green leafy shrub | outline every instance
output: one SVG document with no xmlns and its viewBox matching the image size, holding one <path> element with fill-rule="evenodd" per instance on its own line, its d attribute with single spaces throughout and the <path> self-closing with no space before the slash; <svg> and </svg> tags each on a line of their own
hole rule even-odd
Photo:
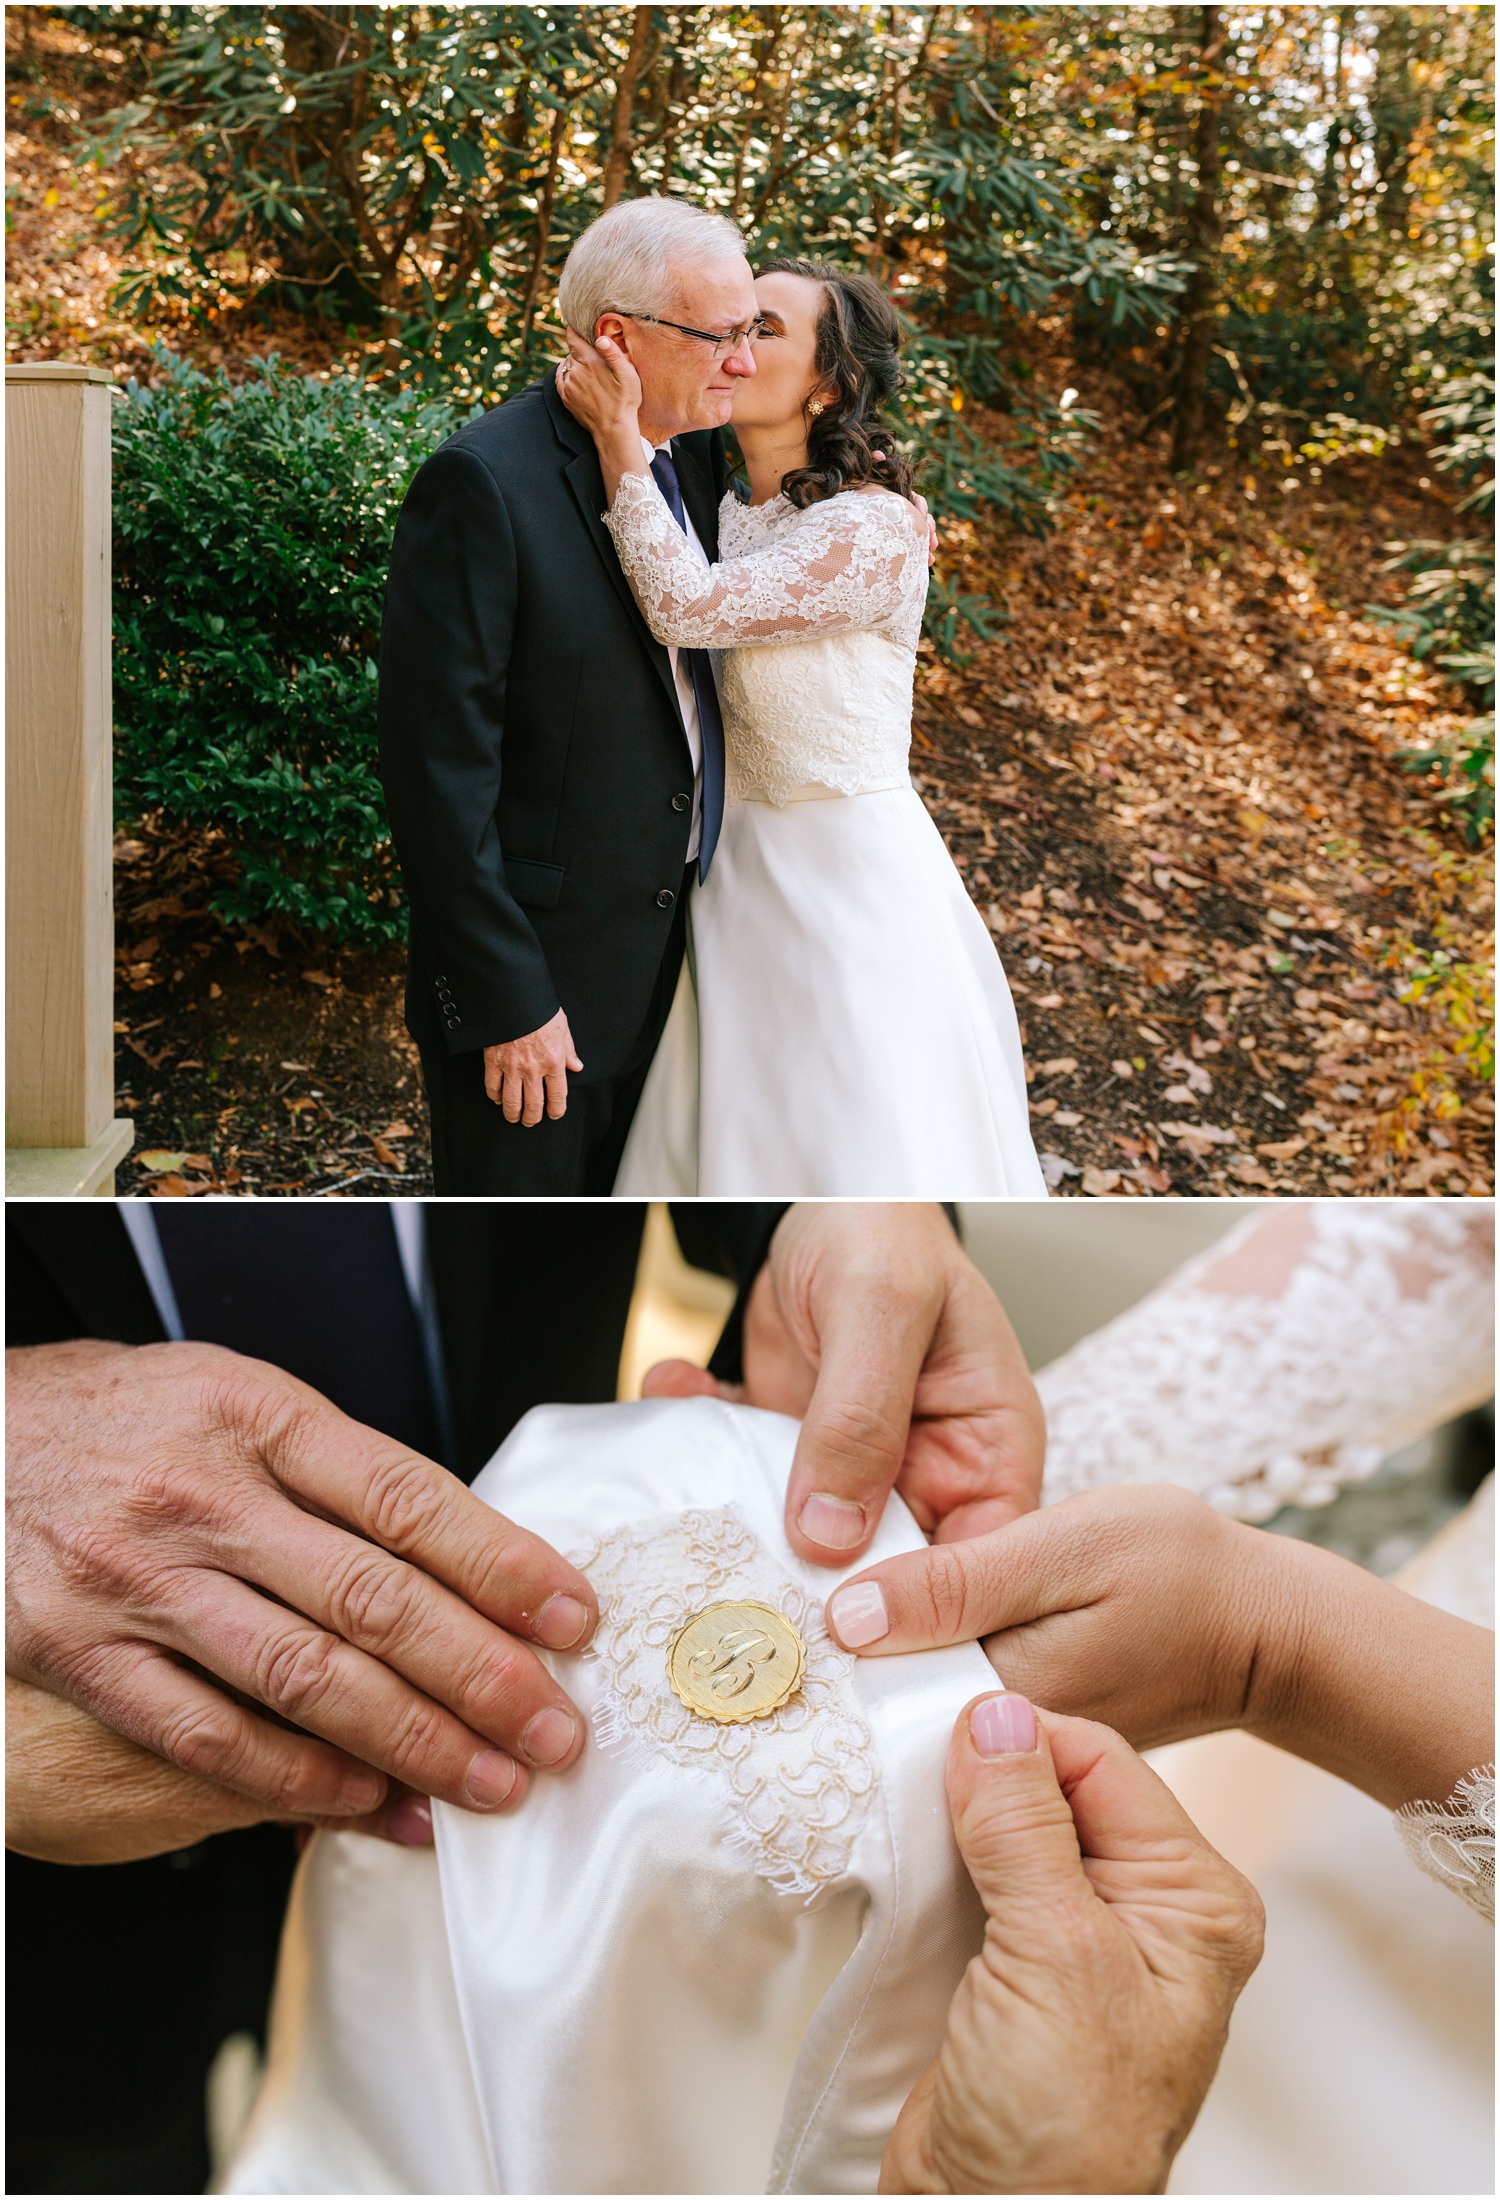
<svg viewBox="0 0 1500 2200">
<path fill-rule="evenodd" d="M 224 832 L 238 859 L 238 882 L 213 902 L 226 921 L 273 918 L 356 944 L 399 936 L 404 924 L 376 767 L 375 699 L 379 624 L 388 551 L 400 502 L 415 469 L 462 417 L 446 405 L 346 376 L 309 378 L 268 357 L 239 385 L 161 352 L 161 385 L 128 384 L 114 419 L 114 676 L 117 810 L 126 819 L 150 810 Z"/>
<path fill-rule="evenodd" d="M 1450 786 L 1445 800 L 1473 845 L 1494 825 L 1495 661 L 1494 657 L 1495 565 L 1493 534 L 1447 542 L 1421 541 L 1397 545 L 1385 569 L 1413 575 L 1408 602 L 1394 609 L 1368 605 L 1367 616 L 1395 631 L 1418 660 L 1430 658 L 1466 690 L 1481 711 L 1460 724 L 1455 739 L 1445 747 L 1405 750 L 1400 758 L 1406 770 L 1436 775 Z M 1457 511 L 1494 512 L 1495 388 L 1493 377 L 1477 375 L 1451 379 L 1441 402 L 1422 414 L 1423 423 L 1448 433 L 1448 441 L 1432 446 L 1436 467 L 1474 484 L 1459 502 Z"/>
</svg>

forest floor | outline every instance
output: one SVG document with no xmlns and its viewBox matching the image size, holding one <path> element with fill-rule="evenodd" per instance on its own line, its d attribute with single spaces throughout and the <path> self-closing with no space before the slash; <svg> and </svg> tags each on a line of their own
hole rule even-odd
<svg viewBox="0 0 1500 2200">
<path fill-rule="evenodd" d="M 1194 481 L 1169 475 L 1164 430 L 1143 430 L 1138 403 L 1109 372 L 1070 359 L 1063 326 L 1041 332 L 1038 372 L 1101 416 L 1100 436 L 1043 541 L 946 528 L 941 567 L 961 587 L 998 596 L 1009 623 L 961 668 L 922 654 L 914 774 L 1004 958 L 1025 1033 L 1035 1134 L 1050 1184 L 1062 1195 L 1479 1194 L 1493 1190 L 1493 1096 L 1462 1052 L 1462 1027 L 1487 1014 L 1490 859 L 1465 848 L 1427 782 L 1400 769 L 1400 751 L 1429 744 L 1465 714 L 1461 696 L 1364 614 L 1403 601 L 1405 578 L 1382 570 L 1391 542 L 1463 533 L 1453 494 L 1413 446 L 1316 470 L 1280 451 L 1218 451 Z M 138 1129 L 120 1191 L 369 1194 L 431 1189 L 416 1055 L 401 1026 L 401 952 L 358 953 L 254 926 L 224 927 L 205 907 L 230 852 L 157 818 L 131 821 L 116 840 L 118 1103 Z M 117 317 L 108 294 L 121 269 L 98 220 L 99 178 L 68 153 L 67 118 L 107 95 L 77 63 L 76 35 L 54 22 L 37 31 L 47 70 L 8 90 L 7 357 L 72 359 L 146 376 L 155 336 L 205 363 L 235 365 L 272 348 L 314 372 L 336 363 L 327 338 L 297 322 L 146 330 Z"/>
</svg>

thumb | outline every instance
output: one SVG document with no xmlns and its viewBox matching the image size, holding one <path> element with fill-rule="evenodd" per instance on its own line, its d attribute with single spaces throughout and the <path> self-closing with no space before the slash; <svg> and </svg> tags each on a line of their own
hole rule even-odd
<svg viewBox="0 0 1500 2200">
<path fill-rule="evenodd" d="M 904 1288 L 899 1279 L 881 1275 L 843 1278 L 816 1308 L 817 1372 L 795 1451 L 786 1502 L 787 1535 L 797 1555 L 825 1565 L 848 1563 L 872 1538 L 904 1460 L 919 1380 L 941 1308 L 941 1290 Z"/>
<path fill-rule="evenodd" d="M 961 1854 L 991 1922 L 1019 1928 L 1017 1939 L 1033 1938 L 1030 1921 L 1056 1915 L 1058 1901 L 1094 1902 L 1093 1892 L 1085 1876 L 1070 1804 L 1059 1783 L 1047 1737 L 1029 1701 L 1011 1691 L 979 1697 L 959 1716 L 950 1749 L 947 1778 L 949 1805 Z"/>
</svg>

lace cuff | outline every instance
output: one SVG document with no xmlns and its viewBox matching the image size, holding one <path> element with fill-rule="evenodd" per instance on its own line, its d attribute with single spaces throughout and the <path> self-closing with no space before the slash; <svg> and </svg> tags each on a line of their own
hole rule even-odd
<svg viewBox="0 0 1500 2200">
<path fill-rule="evenodd" d="M 603 517 L 637 601 L 657 641 L 679 647 L 726 648 L 878 627 L 903 611 L 915 589 L 919 602 L 926 590 L 926 537 L 914 508 L 892 493 L 850 492 L 811 507 L 785 524 L 762 548 L 703 569 L 650 476 L 623 474 L 612 507 Z"/>
<path fill-rule="evenodd" d="M 1494 1866 L 1496 1815 L 1495 1766 L 1475 1770 L 1459 1782 L 1451 1797 L 1441 1805 L 1422 1802 L 1407 1805 L 1393 1816 L 1397 1831 L 1412 1861 L 1431 1876 L 1453 1889 L 1467 1904 L 1492 1921 L 1494 1917 Z"/>
<path fill-rule="evenodd" d="M 1371 1474 L 1381 1459 L 1489 1395 L 1493 1382 L 1493 1227 L 1491 1219 L 1440 1201 L 1421 1208 L 1317 1205 L 1291 1207 L 1244 1223 L 1118 1319 L 1084 1340 L 1037 1377 L 1049 1429 L 1045 1502 L 1106 1484 L 1170 1481 L 1197 1491 L 1226 1514 L 1258 1523 L 1285 1506 L 1327 1504 L 1342 1483 Z"/>
</svg>

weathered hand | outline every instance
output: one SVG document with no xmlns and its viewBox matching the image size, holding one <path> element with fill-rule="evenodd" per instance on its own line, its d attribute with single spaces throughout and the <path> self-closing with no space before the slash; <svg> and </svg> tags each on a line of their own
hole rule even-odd
<svg viewBox="0 0 1500 2200">
<path fill-rule="evenodd" d="M 183 1771 L 119 1735 L 65 1699 L 6 1676 L 6 1848 L 40 1860 L 77 1866 L 133 1861 L 189 1847 L 216 1834 L 268 1820 L 336 1825 L 341 1830 L 379 1835 L 405 1846 L 428 1846 L 432 1839 L 430 1805 L 393 1784 L 378 1809 L 365 1818 L 294 1821 L 223 1785 Z"/>
<path fill-rule="evenodd" d="M 492 1809 L 521 1799 L 531 1766 L 562 1767 L 583 1747 L 583 1722 L 529 1645 L 581 1647 L 597 1622 L 597 1604 L 585 1579 L 545 1544 L 499 1517 L 442 1468 L 341 1414 L 314 1390 L 266 1364 L 196 1343 L 126 1347 L 84 1340 L 7 1354 L 7 1672 L 70 1700 L 140 1746 L 287 1817 L 364 1816 L 380 1806 L 387 1776 L 466 1808 Z M 261 1704 L 303 1732 L 258 1716 Z"/>
<path fill-rule="evenodd" d="M 556 1120 L 566 1113 L 568 1072 L 580 1073 L 584 1066 L 575 1051 L 565 1011 L 560 1009 L 547 1025 L 518 1039 L 484 1048 L 484 1071 L 486 1096 L 501 1108 L 507 1121 L 532 1127 L 541 1121 L 544 1114 Z"/>
<path fill-rule="evenodd" d="M 731 1387 L 680 1361 L 651 1370 L 644 1387 L 650 1395 L 716 1393 L 803 1419 L 787 1496 L 787 1537 L 801 1556 L 825 1565 L 845 1565 L 872 1538 L 891 1487 L 897 1488 L 923 1528 L 942 1542 L 983 1533 L 1036 1505 L 1044 1444 L 1041 1411 L 1014 1333 L 988 1284 L 965 1255 L 946 1216 L 935 1204 L 808 1204 L 793 1206 L 780 1222 L 746 1308 L 743 1386 Z"/>
<path fill-rule="evenodd" d="M 1215 2075 L 1235 2002 L 1260 1957 L 1264 1916 L 1255 1890 L 1206 1843 L 1160 1779 L 1108 1728 L 1048 1716 L 1039 1722 L 1024 1697 L 979 1698 L 959 1719 L 949 1754 L 948 1793 L 960 1850 L 987 1911 L 986 1937 L 952 2004 L 944 2048 L 910 2094 L 886 2148 L 879 2190 L 910 2193 L 1159 2193 Z"/>
<path fill-rule="evenodd" d="M 569 409 L 600 443 L 639 433 L 638 416 L 643 392 L 638 373 L 626 353 L 606 335 L 591 343 L 570 329 L 565 332 L 569 356 L 559 367 L 556 387 Z"/>
</svg>

